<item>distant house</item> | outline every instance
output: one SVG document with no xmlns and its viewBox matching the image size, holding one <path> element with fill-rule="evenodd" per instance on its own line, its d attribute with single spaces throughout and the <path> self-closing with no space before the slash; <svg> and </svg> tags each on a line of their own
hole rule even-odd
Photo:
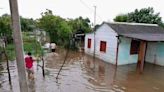
<svg viewBox="0 0 164 92">
<path fill-rule="evenodd" d="M 153 63 L 159 65 L 164 66 L 164 29 L 155 24 L 150 24 L 132 23 L 109 23 L 103 22 L 100 27 L 96 29 L 95 33 L 90 33 L 86 34 L 85 39 L 85 53 L 92 55 L 94 55 L 99 58 L 105 61 L 113 64 L 120 65 L 136 63 L 138 62 L 139 63 L 146 61 L 146 62 Z M 95 51 L 95 55 L 94 53 Z"/>
</svg>

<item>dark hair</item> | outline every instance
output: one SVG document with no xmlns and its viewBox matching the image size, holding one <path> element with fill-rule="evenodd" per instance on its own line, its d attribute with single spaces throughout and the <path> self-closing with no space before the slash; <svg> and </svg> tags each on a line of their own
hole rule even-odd
<svg viewBox="0 0 164 92">
<path fill-rule="evenodd" d="M 31 52 L 26 53 L 29 55 L 31 55 Z"/>
</svg>

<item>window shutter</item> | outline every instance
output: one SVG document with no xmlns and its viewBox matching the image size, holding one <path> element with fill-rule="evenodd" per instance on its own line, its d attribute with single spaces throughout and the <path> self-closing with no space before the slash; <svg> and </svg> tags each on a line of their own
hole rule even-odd
<svg viewBox="0 0 164 92">
<path fill-rule="evenodd" d="M 89 37 L 88 42 L 88 48 L 91 48 L 91 39 Z"/>
</svg>

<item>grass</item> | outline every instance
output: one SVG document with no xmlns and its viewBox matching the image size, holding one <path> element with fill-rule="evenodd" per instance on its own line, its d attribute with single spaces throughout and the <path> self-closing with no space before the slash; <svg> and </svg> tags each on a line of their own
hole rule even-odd
<svg viewBox="0 0 164 92">
<path fill-rule="evenodd" d="M 23 32 L 23 36 L 22 34 L 23 40 L 23 45 L 24 51 L 25 53 L 29 52 L 33 53 L 31 54 L 35 56 L 40 56 L 42 52 L 41 53 L 41 48 L 40 43 L 36 41 L 34 35 L 33 37 L 30 33 L 26 32 Z M 15 47 L 13 43 L 10 44 L 9 43 L 5 49 L 6 49 L 6 52 L 8 56 L 9 60 L 13 61 L 13 59 L 14 61 L 16 56 L 15 53 Z"/>
<path fill-rule="evenodd" d="M 9 60 L 13 61 L 14 59 L 15 61 L 15 49 L 14 44 L 8 44 L 6 48 L 5 49 Z"/>
<path fill-rule="evenodd" d="M 41 55 L 41 47 L 39 42 L 37 42 L 35 36 L 30 33 L 26 32 L 24 32 L 23 35 L 23 39 L 24 49 L 25 53 L 30 52 L 33 54 L 31 55 L 37 56 Z"/>
</svg>

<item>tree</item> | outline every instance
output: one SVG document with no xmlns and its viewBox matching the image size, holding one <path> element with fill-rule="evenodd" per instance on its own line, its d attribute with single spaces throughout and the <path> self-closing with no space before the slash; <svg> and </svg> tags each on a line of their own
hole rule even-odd
<svg viewBox="0 0 164 92">
<path fill-rule="evenodd" d="M 121 14 L 117 15 L 114 19 L 114 21 L 119 22 L 127 22 L 127 17 L 129 17 L 125 14 Z"/>
<path fill-rule="evenodd" d="M 13 40 L 10 39 L 12 39 L 12 35 L 11 24 L 11 20 L 10 15 L 6 14 L 5 14 L 1 16 L 0 19 L 0 36 L 3 37 L 4 37 L 5 41 L 5 43 L 9 43 Z"/>
<path fill-rule="evenodd" d="M 90 20 L 87 18 L 84 19 L 80 16 L 79 18 L 73 19 L 69 19 L 68 22 L 72 29 L 74 33 L 86 33 L 91 31 L 91 27 L 89 23 L 90 23 Z"/>
<path fill-rule="evenodd" d="M 13 38 L 12 37 L 11 22 L 11 16 L 7 14 L 2 14 L 4 15 L 0 16 L 0 36 L 4 37 L 6 43 L 11 43 Z M 21 17 L 20 19 L 21 21 L 21 27 L 22 31 L 33 31 L 33 29 L 34 29 L 36 25 L 35 20 Z"/>
<path fill-rule="evenodd" d="M 68 42 L 69 37 L 73 37 L 71 36 L 77 33 L 86 33 L 91 31 L 91 28 L 89 22 L 90 24 L 90 20 L 88 18 L 84 18 L 80 17 L 75 19 L 67 19 L 67 20 L 63 18 L 62 18 L 59 16 L 53 15 L 52 11 L 47 9 L 45 12 L 41 13 L 42 17 L 41 18 L 37 20 L 37 23 L 39 28 L 44 30 L 49 33 L 50 38 L 51 42 L 54 42 L 58 44 L 58 45 L 62 45 L 66 46 L 66 44 L 68 44 L 69 40 Z"/>
<path fill-rule="evenodd" d="M 162 25 L 163 23 L 162 22 L 162 18 L 158 15 L 161 13 L 155 13 L 153 8 L 151 7 L 147 7 L 149 8 L 144 8 L 140 10 L 136 9 L 135 10 L 134 12 L 131 12 L 127 14 L 119 15 L 114 18 L 114 21 L 119 22 L 128 22 L 143 23 L 157 24 Z"/>
<path fill-rule="evenodd" d="M 70 46 L 71 44 L 71 49 L 75 49 L 73 50 L 78 49 L 78 46 L 83 43 L 81 42 L 84 41 L 84 36 L 78 36 L 77 38 L 76 34 L 84 34 L 92 31 L 91 28 L 90 24 L 90 20 L 87 18 L 82 18 L 81 16 L 79 17 L 74 19 L 70 19 L 69 18 L 68 23 L 72 30 L 72 38 L 71 42 Z"/>
<path fill-rule="evenodd" d="M 38 22 L 38 26 L 39 28 L 44 30 L 49 33 L 50 38 L 51 42 L 54 42 L 58 44 L 59 45 L 63 45 L 63 44 L 65 45 L 68 41 L 68 39 L 72 32 L 70 27 L 66 21 L 66 20 L 60 17 L 61 16 L 56 16 L 52 14 L 52 11 L 47 9 L 45 13 L 44 11 L 41 15 L 42 15 L 42 19 L 41 17 L 37 22 Z"/>
<path fill-rule="evenodd" d="M 21 25 L 22 32 L 23 31 L 32 31 L 36 28 L 36 24 L 35 19 L 34 21 L 31 17 L 31 19 L 20 17 Z"/>
</svg>

